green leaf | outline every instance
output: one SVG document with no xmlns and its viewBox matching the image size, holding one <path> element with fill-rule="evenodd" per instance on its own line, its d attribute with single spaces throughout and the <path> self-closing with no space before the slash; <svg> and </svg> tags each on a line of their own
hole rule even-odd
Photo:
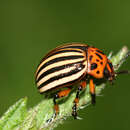
<svg viewBox="0 0 130 130">
<path fill-rule="evenodd" d="M 0 130 L 10 130 L 14 129 L 23 122 L 25 116 L 27 112 L 26 107 L 27 102 L 27 98 L 26 97 L 21 99 L 8 109 L 8 110 L 3 116 L 0 120 Z"/>
</svg>

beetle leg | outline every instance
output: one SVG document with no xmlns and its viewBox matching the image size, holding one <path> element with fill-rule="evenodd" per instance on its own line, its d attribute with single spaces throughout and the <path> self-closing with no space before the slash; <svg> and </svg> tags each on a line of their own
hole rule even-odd
<svg viewBox="0 0 130 130">
<path fill-rule="evenodd" d="M 80 84 L 79 88 L 78 86 L 78 91 L 77 91 L 75 100 L 74 101 L 74 106 L 72 108 L 72 116 L 75 118 L 73 119 L 77 119 L 77 108 L 79 101 L 79 97 L 80 91 L 81 91 L 86 88 L 86 81 L 82 81 Z"/>
<path fill-rule="evenodd" d="M 59 112 L 59 107 L 56 101 L 56 99 L 58 99 L 66 96 L 70 93 L 71 89 L 69 87 L 68 89 L 59 91 L 58 93 L 54 95 L 53 101 L 54 105 L 54 114 L 51 119 L 47 120 L 47 123 L 49 123 L 54 119 L 55 119 Z"/>
<path fill-rule="evenodd" d="M 96 99 L 95 94 L 95 86 L 93 82 L 93 79 L 90 79 L 89 88 L 90 86 L 90 92 L 92 99 L 91 101 L 93 105 L 94 104 L 96 103 L 95 97 Z"/>
<path fill-rule="evenodd" d="M 65 90 L 63 90 L 61 91 L 56 94 L 55 95 L 53 100 L 54 104 L 54 109 L 55 115 L 56 117 L 59 112 L 59 107 L 57 103 L 56 104 L 56 99 L 61 98 L 66 96 L 70 93 L 71 89 L 69 88 Z"/>
</svg>

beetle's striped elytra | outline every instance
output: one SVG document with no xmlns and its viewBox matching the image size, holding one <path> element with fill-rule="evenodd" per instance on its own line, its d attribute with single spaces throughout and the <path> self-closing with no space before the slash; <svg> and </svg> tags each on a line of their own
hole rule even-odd
<svg viewBox="0 0 130 130">
<path fill-rule="evenodd" d="M 79 84 L 78 90 L 75 98 L 74 103 L 72 114 L 76 119 L 77 115 L 77 105 L 79 101 L 79 95 L 80 91 L 84 90 L 86 86 L 86 79 L 88 83 L 88 79 L 89 81 L 90 93 L 92 97 L 92 102 L 94 105 L 95 101 L 95 86 L 93 80 L 95 78 L 99 79 L 106 78 L 106 79 L 111 81 L 114 79 L 115 75 L 114 69 L 112 64 L 105 54 L 100 50 L 96 48 L 80 43 L 74 43 L 70 44 L 66 44 L 58 47 L 49 52 L 41 61 L 37 68 L 35 76 L 36 82 L 37 87 L 41 94 L 43 94 L 49 91 L 53 91 L 55 88 L 58 92 L 54 95 L 54 101 L 55 118 L 59 111 L 58 103 L 57 105 L 56 99 L 59 98 L 66 96 L 71 92 L 71 88 L 75 86 L 75 84 Z M 61 90 L 60 88 L 66 88 L 65 90 Z"/>
<path fill-rule="evenodd" d="M 81 77 L 85 75 L 87 67 L 87 62 L 86 53 L 83 51 L 86 50 L 88 46 L 78 46 L 81 44 L 71 44 L 69 45 L 60 47 L 47 54 L 38 67 L 36 74 L 36 83 L 40 93 L 42 93 L 53 88 L 60 87 L 69 83 L 70 84 L 72 84 L 78 81 L 80 78 Z"/>
</svg>

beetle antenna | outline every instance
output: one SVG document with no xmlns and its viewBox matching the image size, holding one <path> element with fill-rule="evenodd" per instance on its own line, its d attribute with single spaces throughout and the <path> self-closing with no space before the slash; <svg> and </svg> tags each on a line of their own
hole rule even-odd
<svg viewBox="0 0 130 130">
<path fill-rule="evenodd" d="M 122 70 L 118 72 L 116 72 L 114 73 L 118 75 L 121 74 L 130 74 L 130 70 Z"/>
</svg>

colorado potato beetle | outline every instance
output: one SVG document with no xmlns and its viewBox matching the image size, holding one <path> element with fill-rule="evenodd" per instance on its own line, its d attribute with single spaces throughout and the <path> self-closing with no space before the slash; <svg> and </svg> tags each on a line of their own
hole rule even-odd
<svg viewBox="0 0 130 130">
<path fill-rule="evenodd" d="M 74 105 L 72 109 L 72 114 L 74 118 L 77 118 L 77 107 L 79 100 L 79 96 L 80 92 L 86 88 L 86 80 L 89 81 L 90 95 L 91 93 L 92 99 L 92 104 L 95 104 L 95 90 L 94 79 L 105 79 L 110 81 L 111 83 L 115 77 L 115 73 L 114 68 L 111 62 L 103 52 L 97 48 L 85 44 L 79 43 L 74 43 L 70 44 L 66 44 L 58 47 L 49 52 L 41 61 L 37 68 L 35 78 L 37 87 L 41 94 L 51 91 L 57 90 L 57 93 L 55 93 L 53 99 L 54 104 L 55 118 L 58 113 L 59 113 L 59 108 L 56 99 L 66 96 L 71 92 L 72 87 L 76 86 L 74 85 L 79 83 L 79 87 L 78 87 L 76 96 L 74 101 Z M 66 88 L 64 89 L 60 90 L 62 89 L 60 88 Z"/>
</svg>

